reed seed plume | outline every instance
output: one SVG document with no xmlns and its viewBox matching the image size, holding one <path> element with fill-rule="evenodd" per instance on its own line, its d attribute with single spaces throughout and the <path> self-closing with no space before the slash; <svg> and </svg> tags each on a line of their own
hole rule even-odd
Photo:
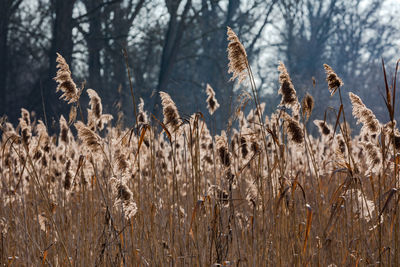
<svg viewBox="0 0 400 267">
<path fill-rule="evenodd" d="M 41 140 L 41 144 L 43 144 L 45 140 L 46 141 L 47 141 L 49 137 L 48 134 L 47 129 L 42 120 L 38 120 L 38 122 L 35 128 L 35 130 L 38 136 L 39 136 L 39 140 Z"/>
<path fill-rule="evenodd" d="M 60 141 L 62 142 L 66 145 L 68 145 L 69 141 L 69 135 L 68 137 L 69 132 L 69 128 L 67 123 L 63 115 L 61 115 L 60 118 L 59 122 L 60 126 Z"/>
<path fill-rule="evenodd" d="M 71 72 L 69 68 L 69 66 L 63 57 L 58 53 L 57 54 L 57 58 L 56 60 L 58 64 L 57 66 L 58 70 L 55 78 L 54 79 L 58 84 L 56 91 L 56 92 L 61 91 L 64 93 L 59 98 L 65 100 L 63 101 L 68 101 L 68 104 L 73 103 L 78 101 L 80 93 L 76 86 L 76 85 L 71 76 Z"/>
<path fill-rule="evenodd" d="M 298 121 L 289 116 L 287 113 L 284 113 L 283 118 L 285 121 L 285 125 L 288 133 L 289 139 L 293 142 L 297 144 L 302 144 L 304 137 L 303 132 Z"/>
<path fill-rule="evenodd" d="M 25 121 L 27 125 L 31 125 L 30 115 L 28 111 L 26 109 L 22 108 L 21 109 L 21 117 L 24 121 L 25 119 Z"/>
<path fill-rule="evenodd" d="M 381 166 L 380 165 L 382 161 L 381 154 L 378 147 L 372 143 L 368 142 L 361 142 L 361 143 L 364 147 L 367 153 L 368 162 L 367 163 L 369 167 L 370 168 L 366 171 L 369 172 L 375 173 L 379 172 Z"/>
<path fill-rule="evenodd" d="M 181 266 L 337 266 L 400 266 L 400 239 L 398 219 L 400 160 L 400 133 L 391 107 L 395 106 L 394 79 L 389 82 L 385 79 L 386 93 L 385 98 L 391 121 L 382 125 L 356 94 L 349 94 L 353 114 L 347 114 L 348 107 L 343 106 L 341 82 L 331 68 L 326 65 L 331 92 L 340 91 L 340 109 L 321 102 L 318 112 L 310 91 L 304 91 L 299 98 L 288 72 L 292 66 L 279 63 L 279 107 L 266 106 L 259 98 L 256 84 L 242 44 L 232 30 L 228 28 L 230 68 L 234 80 L 249 79 L 251 94 L 243 90 L 230 104 L 224 129 L 212 119 L 219 105 L 212 87 L 204 82 L 206 105 L 210 114 L 208 119 L 200 112 L 182 115 L 168 93 L 157 91 L 164 118 L 155 118 L 132 89 L 132 101 L 136 105 L 134 118 L 123 114 L 122 86 L 118 89 L 120 97 L 113 107 L 119 123 L 106 125 L 112 117 L 103 105 L 100 92 L 89 88 L 84 107 L 80 99 L 70 105 L 70 118 L 60 114 L 57 119 L 41 120 L 33 112 L 22 109 L 16 125 L 8 124 L 6 116 L 0 118 L 0 262 L 15 266 Z M 75 101 L 83 90 L 72 85 L 71 71 L 61 55 L 58 59 L 58 81 L 70 81 L 60 89 L 70 93 L 66 101 Z M 357 135 L 351 134 L 350 126 L 358 120 L 361 130 Z"/>
<path fill-rule="evenodd" d="M 96 131 L 97 129 L 101 130 L 103 129 L 105 124 L 109 123 L 113 118 L 113 116 L 109 114 L 102 114 L 103 110 L 101 99 L 98 95 L 96 91 L 92 89 L 88 89 L 87 92 L 89 96 L 90 100 L 89 102 L 90 106 L 90 109 L 88 109 L 88 125 L 92 130 Z"/>
<path fill-rule="evenodd" d="M 22 140 L 23 140 L 25 144 L 29 145 L 31 140 L 32 134 L 32 126 L 30 125 L 30 121 L 25 117 L 26 118 L 23 117 L 19 118 L 19 125 L 21 133 Z M 22 112 L 22 117 L 24 113 L 25 112 Z M 28 124 L 27 122 L 28 120 Z"/>
<path fill-rule="evenodd" d="M 208 84 L 207 83 L 206 89 L 206 93 L 208 97 L 206 101 L 207 103 L 207 107 L 210 114 L 210 115 L 214 115 L 213 114 L 219 107 L 220 106 L 216 98 L 215 97 L 215 92 L 212 87 Z"/>
<path fill-rule="evenodd" d="M 173 130 L 170 132 L 176 132 L 179 128 L 182 122 L 179 116 L 178 110 L 174 102 L 171 98 L 169 94 L 164 92 L 160 91 L 160 95 L 162 102 L 163 111 L 164 119 L 163 123 L 171 130 Z"/>
<path fill-rule="evenodd" d="M 248 64 L 247 59 L 247 55 L 244 47 L 235 33 L 230 27 L 227 27 L 227 39 L 229 42 L 227 50 L 228 52 L 228 57 L 229 61 L 228 68 L 229 66 L 228 73 L 232 73 L 231 81 L 235 80 L 237 77 L 239 85 L 247 76 L 247 68 Z"/>
<path fill-rule="evenodd" d="M 138 124 L 147 124 L 148 122 L 148 116 L 146 111 L 144 111 L 144 102 L 142 98 L 140 98 L 140 103 L 138 105 Z"/>
<path fill-rule="evenodd" d="M 115 198 L 115 200 L 114 205 L 118 207 L 118 206 L 122 205 L 125 216 L 125 218 L 129 220 L 131 218 L 135 216 L 137 212 L 137 206 L 134 200 L 133 199 L 133 194 L 132 192 L 126 184 L 126 175 L 125 173 L 124 179 L 118 180 L 114 177 L 110 179 L 110 182 L 112 186 L 112 190 L 114 194 Z"/>
<path fill-rule="evenodd" d="M 314 107 L 314 98 L 308 93 L 307 92 L 302 101 L 302 112 L 304 117 L 308 120 L 311 114 Z"/>
<path fill-rule="evenodd" d="M 69 115 L 68 124 L 70 125 L 76 120 L 77 114 L 77 107 L 74 105 L 72 105 L 70 110 Z"/>
<path fill-rule="evenodd" d="M 373 201 L 365 197 L 365 196 L 360 189 L 355 189 L 352 193 L 349 189 L 349 191 L 347 191 L 346 197 L 350 199 L 355 199 L 356 202 L 355 205 L 353 203 L 353 210 L 354 214 L 356 214 L 361 218 L 367 221 L 371 221 L 372 217 L 372 215 L 375 209 L 375 205 Z"/>
<path fill-rule="evenodd" d="M 72 160 L 68 159 L 65 169 L 66 169 L 64 180 L 64 187 L 66 190 L 70 190 L 72 185 L 73 174 L 70 169 L 71 167 L 71 161 Z"/>
<path fill-rule="evenodd" d="M 346 154 L 347 149 L 345 141 L 342 134 L 337 134 L 335 140 L 336 138 L 336 145 L 337 143 L 336 152 L 340 155 L 345 156 Z"/>
<path fill-rule="evenodd" d="M 318 127 L 320 134 L 324 136 L 328 136 L 333 133 L 333 131 L 332 127 L 325 122 L 326 121 L 320 120 L 314 120 L 313 123 Z"/>
<path fill-rule="evenodd" d="M 278 94 L 282 95 L 280 106 L 283 106 L 287 108 L 295 108 L 298 104 L 298 99 L 296 94 L 296 90 L 295 90 L 288 72 L 285 66 L 281 61 L 277 69 L 280 71 L 279 81 L 281 85 L 279 91 L 278 89 Z"/>
<path fill-rule="evenodd" d="M 342 80 L 341 80 L 329 65 L 325 64 L 324 65 L 324 66 L 326 74 L 326 79 L 328 83 L 329 90 L 331 94 L 331 96 L 333 96 L 338 88 L 342 86 L 343 84 Z"/>
<path fill-rule="evenodd" d="M 211 196 L 221 204 L 227 204 L 229 199 L 229 193 L 222 189 L 217 185 L 209 185 L 207 192 L 207 195 Z"/>
<path fill-rule="evenodd" d="M 118 171 L 121 171 L 119 172 L 124 173 L 127 169 L 129 165 L 123 152 L 122 153 L 120 149 L 119 148 L 116 152 L 115 159 L 116 157 Z"/>
<path fill-rule="evenodd" d="M 99 120 L 102 114 L 102 105 L 101 100 L 96 91 L 92 89 L 88 89 L 87 92 L 89 96 L 90 100 L 89 102 L 91 114 L 95 118 Z"/>
<path fill-rule="evenodd" d="M 380 124 L 378 120 L 376 118 L 373 112 L 365 106 L 361 99 L 356 95 L 350 92 L 349 95 L 353 107 L 352 112 L 353 116 L 357 118 L 357 123 L 361 123 L 363 124 L 363 128 L 366 128 L 370 134 L 378 134 L 380 131 Z"/>
<path fill-rule="evenodd" d="M 79 121 L 74 124 L 78 132 L 78 138 L 82 140 L 86 147 L 93 151 L 94 152 L 99 151 L 101 147 L 101 141 L 100 143 L 101 138 L 94 132 L 88 128 L 85 124 L 80 121 Z"/>
<path fill-rule="evenodd" d="M 229 151 L 227 145 L 227 139 L 225 131 L 222 131 L 221 135 L 215 137 L 216 142 L 216 146 L 219 157 L 222 164 L 226 167 L 230 167 L 231 163 L 231 160 Z"/>
</svg>

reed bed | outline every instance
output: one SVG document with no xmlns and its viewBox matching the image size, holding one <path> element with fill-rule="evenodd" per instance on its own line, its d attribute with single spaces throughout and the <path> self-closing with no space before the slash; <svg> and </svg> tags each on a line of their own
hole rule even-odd
<svg viewBox="0 0 400 267">
<path fill-rule="evenodd" d="M 69 118 L 59 117 L 59 134 L 50 135 L 45 124 L 22 109 L 19 124 L 15 127 L 3 119 L 1 123 L 0 190 L 0 262 L 5 266 L 287 266 L 399 266 L 399 163 L 400 135 L 394 119 L 396 88 L 396 76 L 391 83 L 385 76 L 385 101 L 390 118 L 389 122 L 379 122 L 373 113 L 356 94 L 342 91 L 342 81 L 330 66 L 324 65 L 327 75 L 327 87 L 339 105 L 330 109 L 335 121 L 329 121 L 322 113 L 320 120 L 308 121 L 314 106 L 314 99 L 308 93 L 300 102 L 284 63 L 278 65 L 281 101 L 274 114 L 264 115 L 265 103 L 261 103 L 244 47 L 232 29 L 228 28 L 228 45 L 229 70 L 238 81 L 249 85 L 249 93 L 244 94 L 231 117 L 231 127 L 217 134 L 212 134 L 212 114 L 219 108 L 218 97 L 209 84 L 205 90 L 210 117 L 200 113 L 183 117 L 168 92 L 160 92 L 164 118 L 157 118 L 148 112 L 142 99 L 135 109 L 136 123 L 131 129 L 113 123 L 112 116 L 103 112 L 100 96 L 93 89 L 83 90 L 75 85 L 67 62 L 58 54 L 57 91 L 62 91 L 61 97 L 72 106 Z M 349 97 L 352 104 L 352 114 L 362 126 L 359 133 L 352 133 L 344 112 L 342 97 Z M 88 93 L 90 100 L 87 111 L 83 112 L 80 100 L 81 93 Z M 308 134 L 306 124 L 320 129 L 319 137 Z M 249 102 L 253 102 L 253 109 L 246 113 L 244 108 Z"/>
</svg>

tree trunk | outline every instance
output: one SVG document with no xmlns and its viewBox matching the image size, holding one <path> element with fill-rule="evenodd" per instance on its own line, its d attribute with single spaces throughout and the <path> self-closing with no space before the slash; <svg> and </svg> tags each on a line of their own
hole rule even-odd
<svg viewBox="0 0 400 267">
<path fill-rule="evenodd" d="M 0 116 L 6 112 L 7 98 L 7 91 L 8 57 L 8 31 L 9 17 L 7 13 L 7 9 L 2 6 L 6 3 L 1 1 L 0 8 Z"/>
<path fill-rule="evenodd" d="M 57 84 L 53 79 L 56 75 L 57 70 L 56 67 L 56 52 L 62 55 L 70 66 L 72 69 L 72 57 L 73 47 L 72 32 L 74 25 L 72 15 L 73 8 L 76 0 L 71 0 L 67 1 L 63 0 L 54 0 L 52 3 L 55 16 L 53 24 L 51 45 L 48 56 L 49 60 L 49 66 L 47 74 L 35 84 L 34 88 L 29 98 L 27 105 L 30 109 L 35 109 L 39 111 L 38 115 L 40 118 L 44 114 L 44 110 L 41 109 L 42 105 L 42 93 L 47 120 L 52 118 L 58 121 L 59 116 L 68 112 L 69 106 L 61 100 L 59 100 L 60 92 L 56 93 Z"/>
<path fill-rule="evenodd" d="M 186 16 L 191 6 L 191 0 L 188 0 L 185 5 L 184 9 L 181 15 L 181 18 L 178 22 L 178 16 L 177 12 L 181 1 L 177 2 L 172 1 L 172 3 L 166 3 L 169 11 L 170 17 L 163 48 L 162 56 L 161 58 L 159 75 L 157 87 L 157 93 L 163 90 L 167 90 L 167 85 L 174 66 L 184 32 L 186 29 Z M 160 115 L 161 107 L 161 102 L 158 93 L 155 97 L 153 109 L 155 115 L 158 116 Z"/>
<path fill-rule="evenodd" d="M 23 0 L 1 0 L 0 3 L 0 116 L 7 112 L 7 108 L 8 103 L 7 92 L 8 94 L 7 85 L 8 76 L 9 68 L 9 59 L 8 55 L 9 51 L 8 46 L 8 39 L 10 19 L 19 6 Z"/>
<path fill-rule="evenodd" d="M 100 59 L 100 52 L 103 47 L 103 42 L 101 28 L 101 16 L 102 14 L 100 9 L 97 9 L 93 15 L 90 19 L 89 26 L 89 32 L 86 38 L 89 56 L 88 59 L 88 63 L 89 77 L 87 86 L 94 89 L 98 91 L 105 90 L 102 87 L 101 64 Z M 89 1 L 87 8 L 89 10 L 95 10 L 97 1 Z"/>
</svg>

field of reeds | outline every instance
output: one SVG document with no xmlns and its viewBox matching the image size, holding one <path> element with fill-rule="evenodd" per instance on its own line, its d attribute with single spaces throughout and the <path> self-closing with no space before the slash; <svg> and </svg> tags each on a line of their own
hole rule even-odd
<svg viewBox="0 0 400 267">
<path fill-rule="evenodd" d="M 0 261 L 2 266 L 332 266 L 400 266 L 399 187 L 400 136 L 394 117 L 396 89 L 396 79 L 385 78 L 385 101 L 390 121 L 381 123 L 356 94 L 341 91 L 342 82 L 331 67 L 326 64 L 327 86 L 339 104 L 330 111 L 336 114 L 336 120 L 330 124 L 322 114 L 320 120 L 308 121 L 314 105 L 311 94 L 299 100 L 284 63 L 279 65 L 281 102 L 272 115 L 264 115 L 265 104 L 259 102 L 258 93 L 244 47 L 232 30 L 228 28 L 229 71 L 238 82 L 246 81 L 250 93 L 243 93 L 227 129 L 217 134 L 212 133 L 211 124 L 201 112 L 188 117 L 181 116 L 173 100 L 166 92 L 160 92 L 164 118 L 157 118 L 146 111 L 146 105 L 132 94 L 136 121 L 133 128 L 125 128 L 114 121 L 111 115 L 103 113 L 101 99 L 94 89 L 85 90 L 90 99 L 86 112 L 79 98 L 83 90 L 75 85 L 67 62 L 58 54 L 57 90 L 71 107 L 69 118 L 59 117 L 59 134 L 50 135 L 44 122 L 30 117 L 28 110 L 22 109 L 20 122 L 16 127 L 2 119 L 1 124 L 0 179 Z M 220 104 L 209 84 L 206 89 L 210 118 Z M 345 118 L 353 115 L 361 126 L 360 133 L 352 132 Z M 314 124 L 320 131 L 320 136 L 312 136 L 307 131 L 305 124 Z M 342 102 L 349 96 L 352 104 L 352 114 L 345 114 Z M 254 109 L 244 115 L 245 105 L 252 105 Z"/>
</svg>

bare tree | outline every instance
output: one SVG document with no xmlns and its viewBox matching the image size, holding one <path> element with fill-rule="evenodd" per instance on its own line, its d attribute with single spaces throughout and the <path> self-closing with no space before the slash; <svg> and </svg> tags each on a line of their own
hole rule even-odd
<svg viewBox="0 0 400 267">
<path fill-rule="evenodd" d="M 7 96 L 7 82 L 9 70 L 9 38 L 10 20 L 13 14 L 16 12 L 22 1 L 23 0 L 2 0 L 0 3 L 0 96 L 0 115 L 6 112 Z"/>
</svg>

